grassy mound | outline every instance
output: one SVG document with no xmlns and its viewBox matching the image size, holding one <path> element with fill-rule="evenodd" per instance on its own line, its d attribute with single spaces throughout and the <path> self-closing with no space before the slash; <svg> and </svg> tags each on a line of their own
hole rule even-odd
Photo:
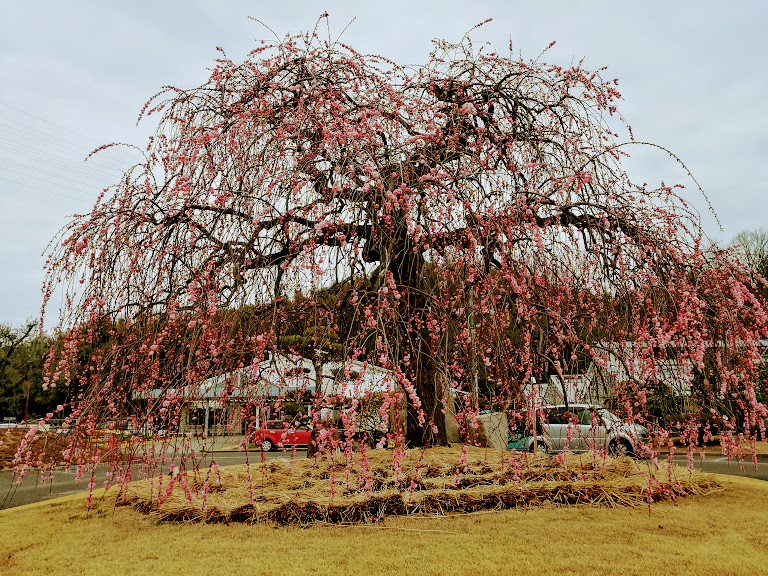
<svg viewBox="0 0 768 576">
<path fill-rule="evenodd" d="M 397 462 L 397 452 L 382 450 L 348 456 L 337 453 L 312 460 L 290 461 L 276 460 L 258 464 L 188 472 L 136 482 L 127 487 L 120 502 L 165 521 L 180 522 L 268 522 L 284 525 L 307 525 L 319 522 L 341 524 L 367 523 L 396 515 L 440 515 L 536 506 L 566 506 L 576 504 L 610 507 L 637 506 L 683 496 L 708 494 L 721 489 L 720 484 L 709 475 L 673 467 L 656 469 L 649 464 L 627 458 L 612 459 L 593 454 L 552 457 L 522 453 L 503 453 L 477 448 L 435 448 L 405 451 Z"/>
<path fill-rule="evenodd" d="M 419 576 L 555 576 L 595 574 L 602 576 L 653 575 L 676 576 L 764 574 L 768 561 L 768 482 L 731 476 L 716 476 L 725 489 L 706 497 L 660 502 L 649 507 L 545 506 L 466 514 L 390 516 L 377 523 L 346 525 L 320 523 L 301 528 L 289 526 L 277 530 L 267 523 L 166 523 L 128 507 L 114 508 L 115 491 L 109 489 L 102 500 L 98 491 L 88 511 L 84 493 L 0 511 L 0 574 L 36 576 L 82 575 L 171 576 L 257 575 L 294 576 L 370 576 L 376 574 L 401 575 L 418 571 Z"/>
</svg>

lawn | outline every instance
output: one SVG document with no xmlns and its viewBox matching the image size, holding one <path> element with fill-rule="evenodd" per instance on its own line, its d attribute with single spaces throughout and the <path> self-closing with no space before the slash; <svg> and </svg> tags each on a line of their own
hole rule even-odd
<svg viewBox="0 0 768 576">
<path fill-rule="evenodd" d="M 106 500 L 88 513 L 81 495 L 0 512 L 0 574 L 54 575 L 76 573 L 86 575 L 254 575 L 334 574 L 416 574 L 420 575 L 483 574 L 766 574 L 768 558 L 768 482 L 719 475 L 725 490 L 705 496 L 681 498 L 675 503 L 658 503 L 650 508 L 542 507 L 437 517 L 390 517 L 371 525 L 344 526 L 319 524 L 306 528 L 240 524 L 163 523 L 128 507 L 115 507 Z"/>
</svg>

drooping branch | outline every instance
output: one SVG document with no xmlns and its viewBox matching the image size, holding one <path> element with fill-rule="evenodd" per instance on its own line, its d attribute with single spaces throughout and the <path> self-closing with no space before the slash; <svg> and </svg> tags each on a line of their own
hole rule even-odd
<svg viewBox="0 0 768 576">
<path fill-rule="evenodd" d="M 427 64 L 409 69 L 304 34 L 258 48 L 241 65 L 222 56 L 204 86 L 189 90 L 170 89 L 146 114 L 160 119 L 144 158 L 89 214 L 75 219 L 50 254 L 46 293 L 63 284 L 70 291 L 64 331 L 72 336 L 55 376 L 81 382 L 93 413 L 121 382 L 122 366 L 133 366 L 131 385 L 156 390 L 159 398 L 204 379 L 261 372 L 261 362 L 270 354 L 309 354 L 317 369 L 322 354 L 305 345 L 321 333 L 349 360 L 387 371 L 386 406 L 396 423 L 387 432 L 393 440 L 418 444 L 447 442 L 444 415 L 464 391 L 470 393 L 465 423 L 476 417 L 482 389 L 496 408 L 521 405 L 532 377 L 539 383 L 591 368 L 613 397 L 626 401 L 628 418 L 644 410 L 647 390 L 662 390 L 664 362 L 675 356 L 685 368 L 681 381 L 706 365 L 718 366 L 720 391 L 754 416 L 764 408 L 757 396 L 739 386 L 755 376 L 755 343 L 766 335 L 765 303 L 749 289 L 750 276 L 725 253 L 706 249 L 695 213 L 672 188 L 635 186 L 622 168 L 616 83 L 578 65 L 567 68 L 477 51 L 468 39 L 456 45 L 440 41 Z M 109 317 L 120 345 L 100 342 L 88 358 L 92 368 L 72 375 L 83 333 Z M 332 411 L 348 400 L 315 392 L 317 414 Z M 602 373 L 607 353 L 622 354 L 623 373 L 609 377 Z M 256 375 L 246 385 L 245 401 L 266 409 L 269 401 L 256 395 Z M 705 352 L 721 339 L 731 343 L 714 353 Z"/>
</svg>

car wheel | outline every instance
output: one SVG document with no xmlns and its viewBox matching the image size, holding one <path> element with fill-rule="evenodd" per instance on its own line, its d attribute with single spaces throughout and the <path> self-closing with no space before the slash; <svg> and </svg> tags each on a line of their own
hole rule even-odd
<svg viewBox="0 0 768 576">
<path fill-rule="evenodd" d="M 609 454 L 614 457 L 619 458 L 621 457 L 632 456 L 632 451 L 631 447 L 626 440 L 615 440 L 610 443 L 609 448 Z"/>
<path fill-rule="evenodd" d="M 534 452 L 534 447 L 536 443 L 537 446 L 537 450 L 542 453 L 547 454 L 548 452 L 548 448 L 544 441 L 540 440 L 535 443 L 533 442 L 532 441 L 529 447 L 529 452 Z"/>
<path fill-rule="evenodd" d="M 262 440 L 261 445 L 261 449 L 265 452 L 269 452 L 273 450 L 274 448 L 274 443 L 269 439 L 266 438 Z"/>
</svg>

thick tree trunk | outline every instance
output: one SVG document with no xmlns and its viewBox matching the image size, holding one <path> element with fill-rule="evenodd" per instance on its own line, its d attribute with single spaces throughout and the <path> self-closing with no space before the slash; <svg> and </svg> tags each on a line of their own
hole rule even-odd
<svg viewBox="0 0 768 576">
<path fill-rule="evenodd" d="M 444 396 L 438 371 L 434 360 L 430 354 L 422 354 L 418 361 L 418 370 L 416 374 L 414 385 L 421 401 L 426 420 L 423 426 L 419 424 L 418 411 L 409 402 L 407 412 L 406 443 L 410 446 L 426 446 L 435 445 L 444 446 L 448 444 L 444 407 Z M 433 423 L 437 429 L 436 434 L 432 427 Z"/>
<path fill-rule="evenodd" d="M 405 235 L 402 244 L 393 263 L 389 268 L 402 295 L 398 307 L 399 317 L 405 320 L 398 331 L 401 340 L 398 347 L 402 355 L 409 354 L 411 361 L 408 372 L 420 400 L 425 419 L 423 424 L 419 422 L 419 411 L 413 404 L 407 397 L 407 413 L 405 430 L 406 442 L 409 446 L 447 445 L 447 439 L 443 401 L 444 396 L 433 346 L 435 335 L 431 333 L 426 324 L 426 312 L 428 308 L 427 290 L 424 284 L 424 276 L 425 262 L 420 252 L 413 250 Z"/>
</svg>

